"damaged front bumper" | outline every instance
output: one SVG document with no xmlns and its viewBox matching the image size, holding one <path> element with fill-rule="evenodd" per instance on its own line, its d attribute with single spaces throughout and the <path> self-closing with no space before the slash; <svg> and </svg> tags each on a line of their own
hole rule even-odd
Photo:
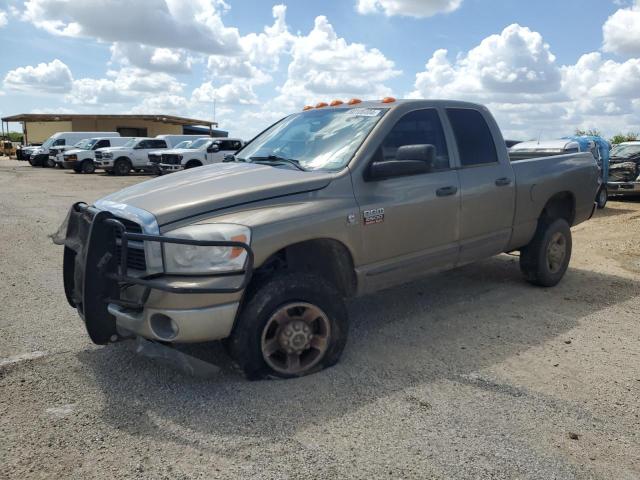
<svg viewBox="0 0 640 480">
<path fill-rule="evenodd" d="M 85 323 L 89 335 L 95 343 L 102 344 L 137 335 L 149 339 L 170 342 L 199 342 L 226 338 L 232 330 L 242 293 L 251 278 L 253 266 L 253 253 L 249 245 L 241 242 L 223 241 L 201 241 L 132 232 L 127 229 L 124 221 L 111 213 L 79 202 L 73 206 L 69 213 L 63 240 L 58 242 L 64 244 L 64 287 L 69 304 L 78 310 Z M 246 250 L 247 256 L 243 268 L 237 271 L 203 276 L 166 275 L 162 270 L 149 274 L 129 271 L 127 263 L 129 243 L 160 245 L 164 243 L 217 247 L 234 247 Z M 156 264 L 162 264 L 161 259 L 156 259 Z M 161 254 L 161 248 L 152 250 Z"/>
</svg>

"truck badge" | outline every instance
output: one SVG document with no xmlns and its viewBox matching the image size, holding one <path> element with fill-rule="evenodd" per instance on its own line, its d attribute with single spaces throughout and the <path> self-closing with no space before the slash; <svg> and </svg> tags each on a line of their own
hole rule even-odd
<svg viewBox="0 0 640 480">
<path fill-rule="evenodd" d="M 376 209 L 365 210 L 363 213 L 364 219 L 364 225 L 369 225 L 381 223 L 384 221 L 384 208 L 378 208 Z"/>
</svg>

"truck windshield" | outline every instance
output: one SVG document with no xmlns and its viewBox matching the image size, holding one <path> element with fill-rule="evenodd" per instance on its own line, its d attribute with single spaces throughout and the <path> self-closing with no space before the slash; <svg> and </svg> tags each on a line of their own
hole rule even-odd
<svg viewBox="0 0 640 480">
<path fill-rule="evenodd" d="M 291 115 L 275 124 L 257 137 L 238 153 L 238 161 L 268 161 L 273 163 L 292 161 L 303 170 L 325 170 L 334 171 L 342 169 L 351 159 L 357 149 L 387 110 L 383 108 L 334 108 L 313 110 Z"/>
<path fill-rule="evenodd" d="M 140 139 L 136 138 L 132 138 L 129 140 L 124 144 L 123 143 L 123 147 L 128 148 L 133 147 L 137 144 Z"/>
<path fill-rule="evenodd" d="M 188 148 L 191 149 L 197 149 L 201 148 L 206 144 L 212 141 L 211 140 L 210 138 L 202 138 L 194 141 L 191 144 Z"/>
<path fill-rule="evenodd" d="M 177 144 L 174 148 L 177 149 L 188 149 L 193 142 L 189 140 L 185 140 Z"/>
<path fill-rule="evenodd" d="M 96 140 L 93 141 L 88 139 L 84 139 L 80 141 L 73 145 L 74 148 L 81 149 L 90 149 L 90 145 L 92 145 L 95 141 Z"/>
</svg>

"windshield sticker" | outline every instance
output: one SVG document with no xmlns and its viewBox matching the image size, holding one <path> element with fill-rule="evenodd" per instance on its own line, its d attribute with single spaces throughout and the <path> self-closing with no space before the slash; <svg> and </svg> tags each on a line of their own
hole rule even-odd
<svg viewBox="0 0 640 480">
<path fill-rule="evenodd" d="M 347 114 L 357 116 L 373 117 L 378 116 L 381 114 L 381 110 L 377 109 L 361 108 L 352 108 L 347 111 Z"/>
</svg>

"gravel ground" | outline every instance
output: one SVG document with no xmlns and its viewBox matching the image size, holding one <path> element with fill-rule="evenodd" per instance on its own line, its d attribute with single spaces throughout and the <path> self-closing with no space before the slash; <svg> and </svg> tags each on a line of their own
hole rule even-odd
<svg viewBox="0 0 640 480">
<path fill-rule="evenodd" d="M 145 179 L 142 175 L 122 178 L 29 167 L 27 163 L 0 159 L 0 478 L 399 478 L 640 479 L 640 327 L 640 201 L 611 202 L 594 219 L 574 229 L 574 256 L 564 281 L 554 289 L 537 289 L 522 281 L 515 257 L 504 255 L 350 303 L 352 333 L 342 361 L 332 369 L 299 380 L 248 382 L 231 367 L 217 344 L 195 348 L 200 357 L 223 363 L 221 373 L 207 380 L 186 375 L 169 365 L 134 353 L 126 342 L 102 348 L 91 344 L 78 317 L 64 299 L 61 275 L 62 250 L 46 237 L 60 225 L 70 204 L 78 200 L 92 201 L 109 192 Z"/>
</svg>

